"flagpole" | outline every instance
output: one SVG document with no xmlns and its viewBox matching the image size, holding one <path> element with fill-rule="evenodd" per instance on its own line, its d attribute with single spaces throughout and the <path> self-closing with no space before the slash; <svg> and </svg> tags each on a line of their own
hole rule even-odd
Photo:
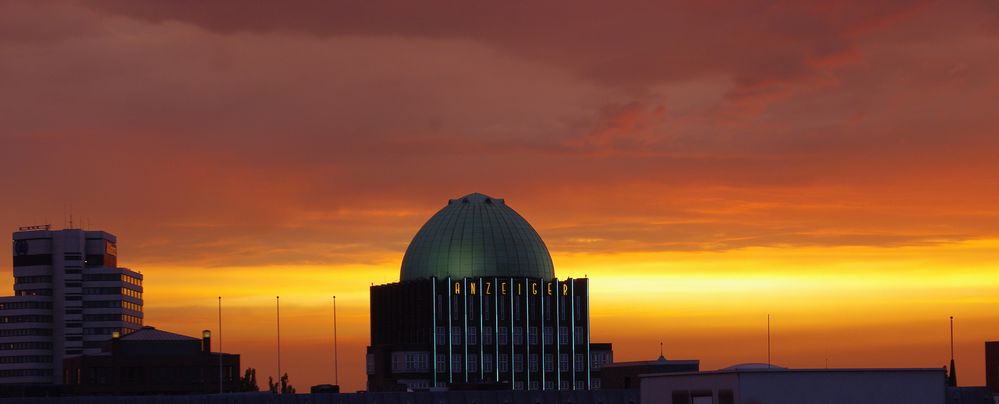
<svg viewBox="0 0 999 404">
<path fill-rule="evenodd" d="M 333 322 L 334 356 L 334 380 L 336 385 L 339 386 L 338 377 L 338 356 L 337 333 L 337 323 L 336 300 L 336 296 L 333 296 Z"/>
<path fill-rule="evenodd" d="M 277 321 L 277 365 L 278 371 L 277 380 L 279 384 L 282 376 L 281 369 L 281 356 L 280 333 L 280 297 L 276 295 Z"/>
<path fill-rule="evenodd" d="M 219 345 L 218 343 L 219 369 L 219 394 L 223 394 L 223 382 L 224 376 L 223 366 L 222 333 L 222 305 L 221 307 L 222 298 L 220 295 L 218 298 L 218 316 L 219 328 L 218 337 Z"/>
</svg>

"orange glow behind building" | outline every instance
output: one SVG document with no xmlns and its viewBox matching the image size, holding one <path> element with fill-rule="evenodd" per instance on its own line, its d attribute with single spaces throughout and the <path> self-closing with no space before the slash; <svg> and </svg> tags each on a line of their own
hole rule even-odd
<svg viewBox="0 0 999 404">
<path fill-rule="evenodd" d="M 740 362 L 766 362 L 766 315 L 772 316 L 773 362 L 792 367 L 942 367 L 949 359 L 947 316 L 957 316 L 956 346 L 960 381 L 967 385 L 984 384 L 982 341 L 998 334 L 999 278 L 993 260 L 999 239 L 927 247 L 883 248 L 855 247 L 829 248 L 752 248 L 729 252 L 614 254 L 554 254 L 557 274 L 561 277 L 591 277 L 593 340 L 614 342 L 616 360 L 639 360 L 657 357 L 660 340 L 665 344 L 667 357 L 701 359 L 703 369 L 715 369 Z M 333 382 L 332 293 L 338 296 L 341 385 L 348 390 L 364 389 L 364 348 L 368 343 L 368 285 L 397 281 L 399 253 L 376 265 L 189 268 L 140 264 L 146 277 L 146 323 L 193 335 L 216 320 L 216 295 L 223 295 L 224 349 L 242 354 L 244 367 L 257 367 L 261 384 L 276 371 L 276 328 L 275 295 L 281 295 L 283 368 L 299 386 Z M 178 274 L 198 274 L 201 287 L 191 288 L 187 277 Z"/>
</svg>

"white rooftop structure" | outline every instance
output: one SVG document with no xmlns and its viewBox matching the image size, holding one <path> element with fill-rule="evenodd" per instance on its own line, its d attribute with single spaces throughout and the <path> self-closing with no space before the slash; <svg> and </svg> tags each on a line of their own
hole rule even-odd
<svg viewBox="0 0 999 404">
<path fill-rule="evenodd" d="M 641 403 L 686 404 L 858 404 L 944 404 L 946 397 L 945 368 L 890 368 L 792 369 L 770 366 L 766 364 L 745 364 L 714 371 L 641 375 Z"/>
</svg>

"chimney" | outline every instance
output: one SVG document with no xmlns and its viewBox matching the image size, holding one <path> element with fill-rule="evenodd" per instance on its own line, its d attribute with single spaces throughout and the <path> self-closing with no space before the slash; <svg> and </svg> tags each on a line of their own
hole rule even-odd
<svg viewBox="0 0 999 404">
<path fill-rule="evenodd" d="M 211 330 L 203 330 L 202 335 L 202 342 L 201 347 L 202 352 L 207 354 L 211 353 Z"/>
</svg>

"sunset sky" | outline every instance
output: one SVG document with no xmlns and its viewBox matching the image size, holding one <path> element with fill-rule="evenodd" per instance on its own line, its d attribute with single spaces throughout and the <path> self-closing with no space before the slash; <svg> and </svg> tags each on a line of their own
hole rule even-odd
<svg viewBox="0 0 999 404">
<path fill-rule="evenodd" d="M 591 277 L 593 341 L 613 343 L 617 361 L 654 359 L 663 341 L 667 358 L 700 359 L 702 370 L 766 360 L 766 317 L 773 316 L 773 362 L 794 367 L 940 367 L 949 361 L 948 316 L 955 315 L 958 380 L 961 385 L 984 385 L 984 340 L 999 340 L 999 3 L 993 0 L 840 2 L 720 1 L 296 1 L 286 2 L 116 1 L 0 2 L 0 233 L 47 222 L 61 229 L 71 211 L 76 225 L 118 235 L 120 264 L 144 273 L 146 325 L 191 335 L 217 327 L 216 296 L 224 296 L 223 349 L 242 354 L 242 366 L 256 368 L 261 386 L 276 372 L 274 296 L 281 295 L 283 368 L 300 391 L 332 380 L 332 295 L 338 295 L 341 384 L 347 392 L 364 388 L 364 348 L 368 342 L 368 286 L 397 281 L 403 252 L 418 228 L 450 199 L 476 191 L 502 198 L 528 220 L 548 243 L 558 277 Z M 0 247 L 0 292 L 12 293 L 10 243 Z"/>
</svg>

